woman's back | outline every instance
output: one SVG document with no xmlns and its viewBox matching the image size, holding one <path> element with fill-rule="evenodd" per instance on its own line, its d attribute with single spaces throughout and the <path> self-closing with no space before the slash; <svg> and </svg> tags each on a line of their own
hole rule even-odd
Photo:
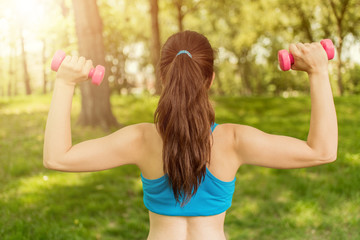
<svg viewBox="0 0 360 240">
<path fill-rule="evenodd" d="M 286 136 L 268 134 L 253 127 L 237 124 L 222 124 L 217 126 L 210 136 L 210 126 L 215 120 L 215 113 L 208 97 L 208 91 L 214 79 L 213 64 L 214 59 L 212 47 L 205 37 L 194 32 L 189 31 L 176 34 L 169 38 L 162 50 L 160 65 L 161 78 L 164 88 L 154 115 L 154 123 L 144 123 L 127 126 L 108 136 L 83 142 L 72 147 L 71 138 L 70 119 L 71 103 L 75 82 L 85 78 L 90 70 L 91 62 L 84 63 L 84 58 L 72 57 L 62 63 L 66 67 L 58 69 L 59 74 L 46 127 L 44 145 L 44 167 L 61 171 L 98 171 L 133 163 L 139 167 L 145 180 L 158 179 L 167 173 L 171 182 L 174 197 L 177 201 L 184 195 L 190 198 L 194 189 L 202 191 L 198 180 L 205 175 L 210 186 L 224 191 L 225 199 L 233 189 L 224 186 L 233 180 L 240 165 L 246 164 L 274 168 L 286 169 L 310 167 L 330 163 L 336 160 L 338 136 L 336 113 L 327 68 L 327 57 L 321 45 L 316 43 L 291 45 L 290 49 L 295 59 L 294 69 L 306 71 L 309 77 L 312 103 L 309 133 L 306 141 Z M 214 211 L 205 212 L 210 205 L 205 197 L 203 207 L 198 200 L 199 209 L 195 209 L 191 216 L 180 214 L 157 214 L 150 212 L 150 228 L 149 239 L 190 240 L 194 239 L 225 240 L 223 228 L 226 210 L 230 205 L 231 197 L 226 201 L 221 198 L 221 194 L 213 194 L 211 201 L 217 201 L 222 207 Z M 157 208 L 169 209 L 173 206 L 163 199 L 163 205 Z M 211 196 L 211 187 L 202 193 Z M 78 69 L 83 69 L 80 76 Z"/>
<path fill-rule="evenodd" d="M 202 239 L 212 239 L 220 240 L 225 238 L 223 226 L 226 212 L 211 216 L 183 217 L 185 216 L 170 216 L 160 215 L 149 211 L 150 225 L 149 240 L 154 239 L 158 240 L 167 239 L 175 239 L 184 240 L 199 239 L 200 235 Z M 234 141 L 231 125 L 227 124 L 219 124 L 213 131 L 213 145 L 211 151 L 211 158 L 210 163 L 207 167 L 211 174 L 218 179 L 225 182 L 229 182 L 233 180 L 240 165 L 233 147 Z M 148 123 L 146 134 L 147 144 L 146 148 L 149 153 L 149 157 L 141 163 L 139 167 L 144 178 L 151 180 L 160 178 L 164 176 L 162 156 L 162 147 L 163 145 L 161 137 L 157 131 L 155 124 Z"/>
</svg>

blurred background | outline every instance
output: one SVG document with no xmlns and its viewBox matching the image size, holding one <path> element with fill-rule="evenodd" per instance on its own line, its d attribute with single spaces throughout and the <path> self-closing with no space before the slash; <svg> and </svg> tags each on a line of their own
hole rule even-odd
<svg viewBox="0 0 360 240">
<path fill-rule="evenodd" d="M 209 92 L 215 109 L 217 123 L 231 122 L 251 125 L 269 133 L 291 136 L 306 140 L 309 125 L 311 104 L 308 79 L 306 73 L 293 71 L 283 72 L 278 68 L 277 51 L 288 48 L 290 43 L 319 41 L 325 38 L 331 38 L 336 48 L 335 58 L 329 62 L 330 79 L 339 120 L 339 143 L 338 160 L 332 164 L 305 169 L 282 170 L 245 166 L 239 170 L 233 204 L 227 215 L 225 228 L 228 239 L 359 239 L 360 213 L 359 173 L 360 167 L 359 141 L 360 135 L 360 0 L 219 0 L 215 1 L 191 0 L 0 0 L 0 239 L 146 239 L 149 228 L 147 210 L 143 205 L 140 172 L 135 166 L 128 166 L 95 173 L 63 173 L 47 170 L 42 165 L 42 147 L 44 130 L 56 74 L 49 67 L 55 51 L 62 48 L 67 54 L 84 56 L 106 67 L 106 75 L 102 84 L 97 87 L 88 82 L 76 87 L 72 115 L 73 143 L 101 136 L 127 125 L 142 122 L 152 122 L 161 89 L 160 83 L 155 74 L 162 44 L 174 33 L 186 30 L 198 31 L 206 36 L 216 51 L 215 69 L 216 77 Z"/>
<path fill-rule="evenodd" d="M 174 33 L 188 29 L 198 31 L 207 36 L 217 52 L 216 67 L 217 78 L 211 90 L 213 94 L 242 96 L 271 94 L 276 95 L 294 95 L 308 92 L 308 86 L 305 75 L 295 73 L 282 73 L 278 71 L 277 51 L 283 48 L 287 49 L 290 43 L 319 41 L 324 38 L 331 38 L 336 46 L 336 59 L 330 63 L 331 79 L 335 95 L 356 94 L 360 92 L 359 68 L 360 60 L 360 26 L 359 1 L 353 0 L 338 1 L 296 0 L 243 1 L 231 0 L 208 1 L 196 0 L 122 0 L 74 1 L 74 7 L 70 0 L 18 0 L 8 1 L 2 0 L 0 13 L 1 79 L 0 92 L 1 96 L 12 96 L 24 94 L 46 93 L 52 90 L 55 75 L 51 72 L 49 65 L 56 50 L 62 49 L 69 54 L 78 54 L 91 55 L 87 51 L 100 49 L 104 58 L 93 62 L 105 61 L 110 90 L 113 94 L 144 93 L 158 94 L 160 90 L 153 75 L 160 48 L 167 38 Z M 89 49 L 81 45 L 90 45 L 96 42 L 101 43 Z M 93 39 L 100 34 L 101 40 Z"/>
</svg>

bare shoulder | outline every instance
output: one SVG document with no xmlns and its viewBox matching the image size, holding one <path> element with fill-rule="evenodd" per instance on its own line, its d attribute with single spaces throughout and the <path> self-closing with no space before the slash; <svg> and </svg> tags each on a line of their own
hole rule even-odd
<svg viewBox="0 0 360 240">
<path fill-rule="evenodd" d="M 137 124 L 128 125 L 123 127 L 112 134 L 110 134 L 115 136 L 113 137 L 127 137 L 128 139 L 132 139 L 134 140 L 133 143 L 137 143 L 141 144 L 145 136 L 148 123 L 135 123 Z"/>
<path fill-rule="evenodd" d="M 116 145 L 117 153 L 122 155 L 126 154 L 127 158 L 131 159 L 131 163 L 135 164 L 139 166 L 148 153 L 147 142 L 148 140 L 149 130 L 151 126 L 151 123 L 147 123 L 138 123 L 126 126 L 118 130 L 109 136 L 113 135 L 112 140 L 112 144 Z"/>
<path fill-rule="evenodd" d="M 228 123 L 224 123 L 216 126 L 215 130 L 213 132 L 214 136 L 220 140 L 223 143 L 227 145 L 232 145 L 234 142 L 235 137 L 234 132 L 235 126 L 233 126 L 237 124 Z"/>
<path fill-rule="evenodd" d="M 249 143 L 249 137 L 258 137 L 265 136 L 266 133 L 254 127 L 247 125 L 230 123 L 226 125 L 228 125 L 228 132 L 232 134 L 234 142 L 235 143 L 239 144 L 240 143 L 245 143 L 243 144 Z"/>
<path fill-rule="evenodd" d="M 236 154 L 237 158 L 237 162 L 241 165 L 245 163 L 245 162 L 242 156 L 247 150 L 249 148 L 253 141 L 260 137 L 261 138 L 263 133 L 264 135 L 265 133 L 254 127 L 246 125 L 240 124 L 230 123 L 226 123 L 228 124 L 221 124 L 226 126 L 224 132 L 226 132 L 228 136 L 232 136 L 229 139 L 229 145 L 231 146 L 231 150 L 233 150 Z"/>
<path fill-rule="evenodd" d="M 154 123 L 144 122 L 143 123 L 139 123 L 139 129 L 141 129 L 143 136 L 145 140 L 148 140 L 152 138 L 157 135 L 160 136 L 157 132 L 156 125 Z"/>
<path fill-rule="evenodd" d="M 236 141 L 240 139 L 238 138 L 244 137 L 251 132 L 254 128 L 246 125 L 231 123 L 226 123 L 224 124 L 220 124 L 219 127 L 221 127 L 222 130 L 221 130 L 224 134 L 225 135 L 229 136 L 229 141 L 232 141 L 232 144 L 235 144 Z"/>
<path fill-rule="evenodd" d="M 162 150 L 161 145 L 162 147 L 162 141 L 161 137 L 156 128 L 156 125 L 153 123 L 145 122 L 137 124 L 139 129 L 138 130 L 141 135 L 141 139 L 140 137 L 137 144 L 139 149 L 142 153 L 143 158 L 139 159 L 138 166 L 141 170 L 146 169 L 149 164 L 153 164 L 153 159 L 157 159 Z"/>
<path fill-rule="evenodd" d="M 276 148 L 281 149 L 286 147 L 286 142 L 287 138 L 283 140 L 283 136 L 272 135 L 254 127 L 247 125 L 230 123 L 228 127 L 233 137 L 232 146 L 237 155 L 237 159 L 240 164 L 252 164 L 253 159 L 266 152 L 271 153 L 270 149 Z M 279 136 L 282 141 L 280 145 L 279 141 Z"/>
</svg>

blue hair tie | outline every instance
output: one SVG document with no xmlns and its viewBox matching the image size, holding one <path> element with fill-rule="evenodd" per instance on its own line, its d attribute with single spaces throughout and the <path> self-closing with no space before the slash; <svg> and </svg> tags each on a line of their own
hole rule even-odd
<svg viewBox="0 0 360 240">
<path fill-rule="evenodd" d="M 191 59 L 192 57 L 192 55 L 186 50 L 182 50 L 178 52 L 176 56 L 177 56 L 184 53 L 187 54 Z"/>
</svg>

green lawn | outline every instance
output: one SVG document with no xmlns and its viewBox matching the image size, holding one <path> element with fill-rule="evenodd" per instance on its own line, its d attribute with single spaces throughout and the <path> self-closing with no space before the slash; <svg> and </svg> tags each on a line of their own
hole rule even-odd
<svg viewBox="0 0 360 240">
<path fill-rule="evenodd" d="M 148 233 L 148 213 L 142 201 L 142 189 L 139 170 L 134 166 L 126 166 L 96 173 L 66 173 L 47 170 L 42 166 L 42 150 L 44 129 L 51 96 L 34 96 L 9 99 L 0 99 L 0 240 L 37 239 L 145 239 Z M 308 239 L 360 239 L 360 102 L 360 96 L 335 98 L 339 125 L 339 141 L 338 158 L 336 162 L 321 166 L 304 169 L 281 170 L 250 166 L 242 166 L 238 172 L 232 207 L 228 211 L 224 227 L 229 240 L 248 239 L 264 240 L 283 239 L 299 240 Z M 310 97 L 288 98 L 278 98 L 266 97 L 254 98 L 212 97 L 215 107 L 217 123 L 239 123 L 253 126 L 269 133 L 291 136 L 306 140 L 310 117 Z M 158 99 L 154 97 L 114 96 L 112 100 L 113 108 L 119 122 L 126 125 L 142 122 L 152 122 Z M 73 107 L 73 143 L 105 135 L 100 129 L 83 128 L 75 125 L 79 109 L 79 99 L 76 95 Z"/>
</svg>

